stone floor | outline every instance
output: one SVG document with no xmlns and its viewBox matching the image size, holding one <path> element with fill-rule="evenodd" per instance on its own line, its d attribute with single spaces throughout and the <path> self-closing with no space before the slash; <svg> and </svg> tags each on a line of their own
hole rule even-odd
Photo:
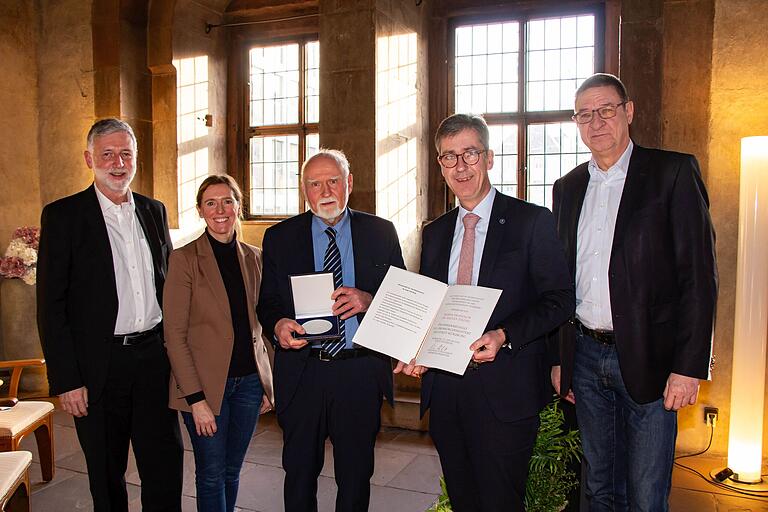
<svg viewBox="0 0 768 512">
<path fill-rule="evenodd" d="M 427 434 L 385 427 L 379 435 L 376 450 L 376 465 L 372 483 L 370 511 L 375 512 L 422 512 L 434 501 L 439 491 L 440 465 L 434 448 Z M 92 510 L 84 459 L 77 440 L 71 417 L 57 410 L 55 417 L 56 476 L 52 482 L 42 483 L 34 436 L 24 439 L 23 448 L 34 452 L 31 479 L 33 483 L 32 510 L 40 512 Z M 237 505 L 241 511 L 269 512 L 282 510 L 281 432 L 272 413 L 261 419 L 246 456 Z M 671 505 L 672 512 L 698 512 L 753 511 L 768 512 L 768 500 L 749 499 L 715 488 L 686 470 L 674 469 Z M 326 450 L 326 463 L 320 479 L 318 497 L 320 511 L 333 511 L 335 489 L 330 447 Z M 194 463 L 186 431 L 182 428 L 185 445 L 185 462 L 183 507 L 185 511 L 195 511 Z M 132 457 L 127 475 L 131 511 L 140 511 L 138 475 Z M 711 468 L 725 465 L 722 459 L 698 457 L 685 462 L 706 474 Z"/>
</svg>

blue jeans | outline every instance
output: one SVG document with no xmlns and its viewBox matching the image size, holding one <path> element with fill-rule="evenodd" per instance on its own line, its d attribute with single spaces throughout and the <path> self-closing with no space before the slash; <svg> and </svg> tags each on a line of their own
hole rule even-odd
<svg viewBox="0 0 768 512">
<path fill-rule="evenodd" d="M 217 432 L 211 437 L 197 435 L 192 414 L 188 412 L 182 412 L 182 417 L 190 435 L 195 461 L 197 504 L 198 511 L 205 512 L 233 511 L 238 493 L 240 471 L 248 447 L 257 423 L 262 402 L 263 391 L 258 372 L 244 377 L 227 378 L 220 414 L 216 418 Z"/>
<path fill-rule="evenodd" d="M 576 411 L 587 468 L 586 492 L 590 505 L 590 511 L 622 511 L 667 512 L 677 428 L 676 412 L 663 409 L 663 398 L 647 404 L 638 404 L 628 394 L 622 378 L 615 346 L 602 345 L 590 337 L 578 333 L 573 382 L 573 389 L 576 399 Z"/>
</svg>

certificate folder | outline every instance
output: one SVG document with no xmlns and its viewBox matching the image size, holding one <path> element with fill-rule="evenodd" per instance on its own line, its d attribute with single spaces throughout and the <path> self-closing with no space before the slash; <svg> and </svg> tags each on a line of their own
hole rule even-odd
<svg viewBox="0 0 768 512">
<path fill-rule="evenodd" d="M 390 267 L 353 339 L 354 343 L 385 354 L 407 363 L 414 359 L 416 363 L 427 367 L 441 369 L 458 374 L 463 374 L 472 356 L 470 345 L 482 335 L 501 294 L 501 290 L 469 285 L 448 285 L 439 281 L 394 267 Z"/>
<path fill-rule="evenodd" d="M 293 299 L 296 322 L 304 327 L 306 334 L 293 333 L 294 338 L 299 338 L 311 341 L 320 341 L 340 338 L 339 319 L 332 312 L 334 302 L 331 298 L 334 288 L 333 274 L 329 272 L 312 273 L 290 276 L 291 291 Z"/>
</svg>

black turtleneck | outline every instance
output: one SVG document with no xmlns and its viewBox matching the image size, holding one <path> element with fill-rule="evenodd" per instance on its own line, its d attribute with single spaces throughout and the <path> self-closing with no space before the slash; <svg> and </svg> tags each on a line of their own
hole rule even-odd
<svg viewBox="0 0 768 512">
<path fill-rule="evenodd" d="M 252 334 L 248 312 L 247 298 L 244 281 L 238 257 L 236 234 L 228 244 L 217 241 L 206 229 L 206 233 L 211 244 L 228 297 L 232 320 L 234 335 L 234 343 L 228 377 L 241 377 L 257 372 L 253 348 Z"/>
</svg>

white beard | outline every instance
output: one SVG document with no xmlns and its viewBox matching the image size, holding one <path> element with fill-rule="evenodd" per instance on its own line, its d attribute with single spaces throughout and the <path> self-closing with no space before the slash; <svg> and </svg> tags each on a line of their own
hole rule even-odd
<svg viewBox="0 0 768 512">
<path fill-rule="evenodd" d="M 312 209 L 313 214 L 322 219 L 328 221 L 332 221 L 338 218 L 343 212 L 343 208 L 339 207 L 338 202 L 332 207 L 327 207 L 322 209 L 318 208 L 319 211 Z"/>
</svg>

